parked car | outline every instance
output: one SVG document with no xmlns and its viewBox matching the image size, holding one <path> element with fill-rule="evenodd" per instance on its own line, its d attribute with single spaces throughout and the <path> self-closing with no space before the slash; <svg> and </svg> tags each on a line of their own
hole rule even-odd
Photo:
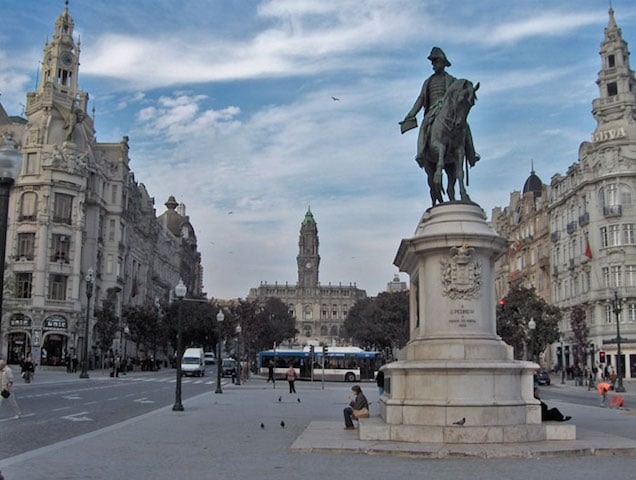
<svg viewBox="0 0 636 480">
<path fill-rule="evenodd" d="M 216 363 L 216 355 L 212 352 L 206 352 L 204 353 L 205 359 L 205 364 L 208 365 L 215 365 Z"/>
<path fill-rule="evenodd" d="M 535 373 L 535 382 L 539 385 L 550 385 L 551 381 L 550 376 L 548 372 L 546 370 Z"/>
<path fill-rule="evenodd" d="M 224 377 L 228 376 L 232 376 L 235 374 L 236 370 L 236 363 L 235 359 L 227 358 L 222 360 L 222 376 Z"/>
</svg>

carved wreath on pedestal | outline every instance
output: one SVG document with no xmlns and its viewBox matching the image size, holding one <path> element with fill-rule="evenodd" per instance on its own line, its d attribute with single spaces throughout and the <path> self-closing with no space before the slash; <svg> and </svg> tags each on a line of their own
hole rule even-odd
<svg viewBox="0 0 636 480">
<path fill-rule="evenodd" d="M 445 257 L 440 260 L 441 270 L 441 277 L 443 289 L 443 295 L 453 299 L 473 299 L 479 296 L 481 284 L 481 263 L 472 257 L 476 250 L 466 244 L 459 247 L 450 247 L 450 257 Z"/>
</svg>

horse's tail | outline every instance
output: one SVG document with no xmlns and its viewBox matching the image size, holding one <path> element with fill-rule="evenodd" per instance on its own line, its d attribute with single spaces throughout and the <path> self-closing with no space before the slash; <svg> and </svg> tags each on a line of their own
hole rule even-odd
<svg viewBox="0 0 636 480">
<path fill-rule="evenodd" d="M 465 169 L 465 174 L 466 186 L 469 186 L 469 163 L 466 158 L 463 161 Z"/>
</svg>

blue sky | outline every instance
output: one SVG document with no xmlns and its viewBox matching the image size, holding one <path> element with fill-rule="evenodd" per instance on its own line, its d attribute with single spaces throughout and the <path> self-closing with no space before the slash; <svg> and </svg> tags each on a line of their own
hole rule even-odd
<svg viewBox="0 0 636 480">
<path fill-rule="evenodd" d="M 79 87 L 89 93 L 96 112 L 97 141 L 119 141 L 124 134 L 130 137 L 131 168 L 153 197 L 160 214 L 169 195 L 186 204 L 202 251 L 205 291 L 213 297 L 243 297 L 262 281 L 295 283 L 299 226 L 309 204 L 318 224 L 321 256 L 320 283 L 355 283 L 375 296 L 398 271 L 392 263 L 401 239 L 412 235 L 423 211 L 431 205 L 425 175 L 415 164 L 416 130 L 400 135 L 398 123 L 413 105 L 424 79 L 433 73 L 427 57 L 433 45 L 443 48 L 452 64 L 448 72 L 481 84 L 478 100 L 469 117 L 476 147 L 482 158 L 470 174 L 469 194 L 490 215 L 492 207 L 508 205 L 510 192 L 521 189 L 534 161 L 535 172 L 545 183 L 577 161 L 579 143 L 589 140 L 596 124 L 590 109 L 599 92 L 595 83 L 600 66 L 599 48 L 608 19 L 608 1 L 412 0 L 70 0 L 70 12 L 75 22 L 75 38 L 81 37 Z M 21 114 L 27 92 L 34 89 L 42 49 L 64 4 L 63 0 L 3 0 L 0 23 L 0 100 L 9 114 Z M 616 20 L 632 50 L 636 45 L 636 3 L 626 0 L 613 0 Z"/>
</svg>

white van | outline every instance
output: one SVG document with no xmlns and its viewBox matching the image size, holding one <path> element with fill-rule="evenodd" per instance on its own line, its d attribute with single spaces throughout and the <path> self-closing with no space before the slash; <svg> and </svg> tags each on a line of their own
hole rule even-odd
<svg viewBox="0 0 636 480">
<path fill-rule="evenodd" d="M 204 350 L 201 348 L 187 348 L 184 353 L 181 364 L 182 375 L 202 376 L 205 375 L 205 361 Z"/>
</svg>

